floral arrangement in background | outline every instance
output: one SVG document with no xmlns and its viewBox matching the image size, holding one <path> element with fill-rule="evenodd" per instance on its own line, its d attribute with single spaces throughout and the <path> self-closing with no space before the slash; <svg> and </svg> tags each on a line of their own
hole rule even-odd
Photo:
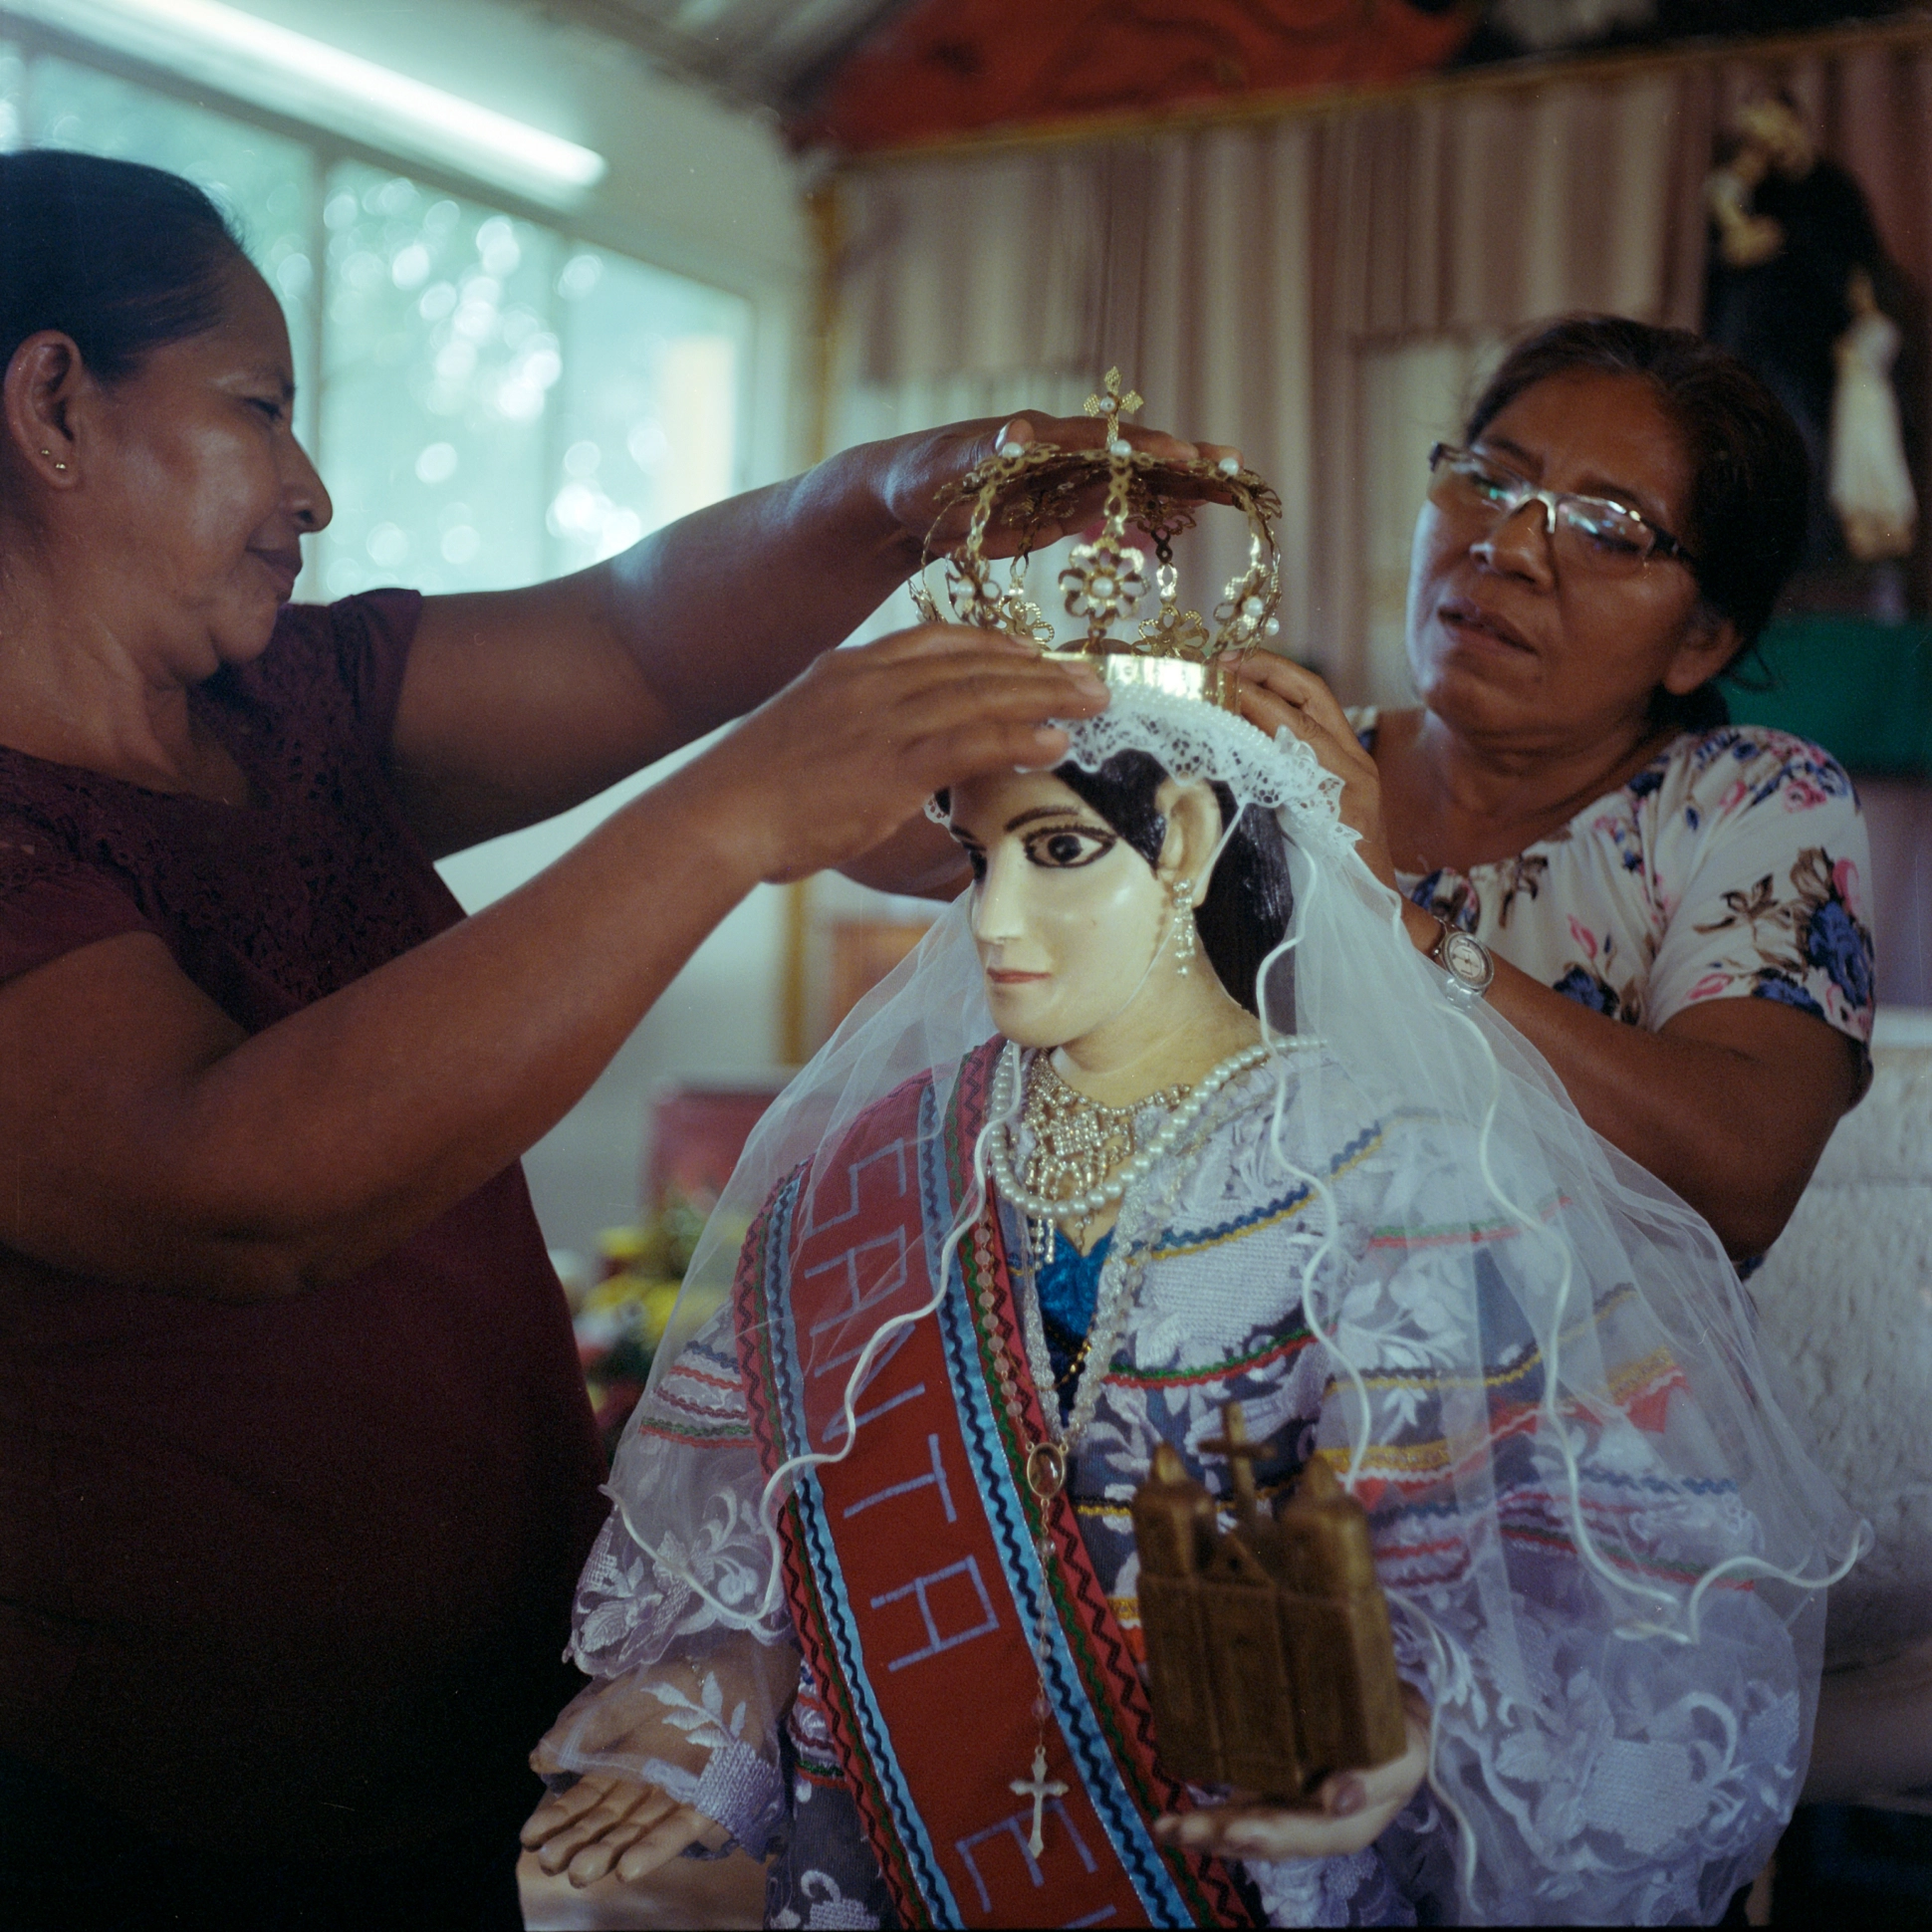
<svg viewBox="0 0 1932 1932">
<path fill-rule="evenodd" d="M 595 1270 L 567 1251 L 552 1251 L 572 1309 L 579 1352 L 607 1460 L 645 1385 L 700 1236 L 756 1124 L 783 1084 L 782 1075 L 761 1081 L 683 1082 L 661 1087 L 649 1102 L 646 1142 L 649 1151 L 638 1189 L 644 1205 L 636 1222 L 602 1231 Z M 748 1225 L 719 1229 L 726 1254 L 735 1258 Z M 706 1305 L 691 1310 L 694 1322 L 705 1321 L 714 1309 Z M 872 975 L 880 978 L 900 956 L 894 952 Z"/>
<path fill-rule="evenodd" d="M 599 1278 L 571 1293 L 574 1329 L 597 1423 L 607 1461 L 646 1381 L 656 1347 L 661 1341 L 709 1207 L 672 1192 L 638 1224 L 604 1230 L 599 1237 Z"/>
</svg>

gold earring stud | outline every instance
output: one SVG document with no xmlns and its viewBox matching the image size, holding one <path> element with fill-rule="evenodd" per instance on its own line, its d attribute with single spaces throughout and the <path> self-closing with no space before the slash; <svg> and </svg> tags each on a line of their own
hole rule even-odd
<svg viewBox="0 0 1932 1932">
<path fill-rule="evenodd" d="M 54 468 L 60 472 L 66 472 L 68 465 L 63 461 L 55 461 Z M 45 458 L 52 457 L 51 449 L 42 448 L 39 453 Z"/>
</svg>

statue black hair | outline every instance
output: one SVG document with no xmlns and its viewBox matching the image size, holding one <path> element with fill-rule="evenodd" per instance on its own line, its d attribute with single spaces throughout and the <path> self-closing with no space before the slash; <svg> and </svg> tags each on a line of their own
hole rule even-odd
<svg viewBox="0 0 1932 1932">
<path fill-rule="evenodd" d="M 1257 1012 L 1257 980 L 1263 962 L 1286 935 L 1293 907 L 1293 895 L 1280 839 L 1271 823 L 1264 834 L 1252 821 L 1257 808 L 1237 809 L 1231 788 L 1210 780 L 1227 837 L 1196 918 L 1201 946 L 1226 991 L 1251 1012 Z M 1067 762 L 1053 773 L 1115 830 L 1151 866 L 1158 863 L 1168 827 L 1156 804 L 1159 787 L 1170 775 L 1154 756 L 1141 750 L 1116 752 L 1094 772 Z M 1271 987 L 1271 1009 L 1278 1003 L 1280 987 Z"/>
</svg>

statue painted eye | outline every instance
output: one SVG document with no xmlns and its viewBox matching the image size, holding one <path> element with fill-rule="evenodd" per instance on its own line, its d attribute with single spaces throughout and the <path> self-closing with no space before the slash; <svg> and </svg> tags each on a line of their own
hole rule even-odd
<svg viewBox="0 0 1932 1932">
<path fill-rule="evenodd" d="M 1117 842 L 1113 835 L 1086 828 L 1061 827 L 1045 829 L 1030 836 L 1024 843 L 1028 857 L 1034 864 L 1050 868 L 1071 868 L 1090 863 L 1105 854 Z"/>
</svg>

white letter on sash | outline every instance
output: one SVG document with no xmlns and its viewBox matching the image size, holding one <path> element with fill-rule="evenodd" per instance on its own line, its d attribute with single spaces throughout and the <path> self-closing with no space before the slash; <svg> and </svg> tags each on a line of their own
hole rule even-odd
<svg viewBox="0 0 1932 1932">
<path fill-rule="evenodd" d="M 941 1458 L 939 1435 L 930 1432 L 928 1439 L 932 1465 L 930 1473 L 882 1489 L 846 1507 L 842 1514 L 847 1520 L 878 1503 L 930 1486 L 937 1487 L 948 1524 L 957 1522 L 957 1515 L 946 1481 Z"/>
<path fill-rule="evenodd" d="M 911 1596 L 915 1598 L 927 1633 L 927 1646 L 888 1661 L 887 1668 L 893 1672 L 998 1629 L 998 1618 L 979 1571 L 976 1559 L 970 1556 L 942 1570 L 915 1577 L 910 1583 L 871 1599 L 869 1607 L 876 1609 Z M 964 1576 L 976 1593 L 982 1614 L 981 1621 L 949 1635 L 941 1635 L 929 1600 L 929 1590 L 954 1576 Z"/>
</svg>

